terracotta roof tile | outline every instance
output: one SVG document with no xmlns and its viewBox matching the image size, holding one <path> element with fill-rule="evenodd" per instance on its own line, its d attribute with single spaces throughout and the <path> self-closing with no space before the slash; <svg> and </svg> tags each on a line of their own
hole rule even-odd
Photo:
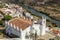
<svg viewBox="0 0 60 40">
<path fill-rule="evenodd" d="M 54 30 L 53 28 L 52 32 L 56 34 L 60 33 L 59 32 L 58 30 Z"/>
<path fill-rule="evenodd" d="M 11 25 L 11 22 L 13 26 L 14 25 L 20 29 L 21 27 L 23 31 L 25 29 L 29 26 L 32 25 L 32 22 L 28 20 L 21 18 L 19 19 L 15 19 L 9 22 Z"/>
</svg>

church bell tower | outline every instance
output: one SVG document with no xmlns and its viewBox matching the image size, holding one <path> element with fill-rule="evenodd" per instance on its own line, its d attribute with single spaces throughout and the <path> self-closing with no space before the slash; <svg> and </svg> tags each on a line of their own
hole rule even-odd
<svg viewBox="0 0 60 40">
<path fill-rule="evenodd" d="M 41 36 L 45 35 L 46 31 L 46 17 L 43 17 L 42 15 L 42 25 L 40 30 L 41 32 L 40 31 L 41 34 L 39 35 L 43 35 Z"/>
</svg>

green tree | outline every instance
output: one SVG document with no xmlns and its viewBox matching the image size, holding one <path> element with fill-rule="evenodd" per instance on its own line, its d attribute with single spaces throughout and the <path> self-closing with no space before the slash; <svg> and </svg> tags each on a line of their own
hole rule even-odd
<svg viewBox="0 0 60 40">
<path fill-rule="evenodd" d="M 8 21 L 12 18 L 10 15 L 5 15 L 4 18 L 7 22 Z"/>
<path fill-rule="evenodd" d="M 3 21 L 1 19 L 0 21 L 0 25 L 3 25 Z"/>
<path fill-rule="evenodd" d="M 0 8 L 3 8 L 3 4 L 0 3 Z"/>
</svg>

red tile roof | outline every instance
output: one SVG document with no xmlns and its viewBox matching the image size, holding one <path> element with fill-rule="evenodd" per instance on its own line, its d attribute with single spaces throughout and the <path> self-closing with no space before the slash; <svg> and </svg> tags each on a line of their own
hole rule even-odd
<svg viewBox="0 0 60 40">
<path fill-rule="evenodd" d="M 60 32 L 57 30 L 53 29 L 52 31 L 53 33 L 58 34 Z"/>
<path fill-rule="evenodd" d="M 32 21 L 27 20 L 22 18 L 18 19 L 15 19 L 9 22 L 11 25 L 11 22 L 13 26 L 14 25 L 20 29 L 22 28 L 22 30 L 26 29 L 28 26 L 32 25 Z"/>
</svg>

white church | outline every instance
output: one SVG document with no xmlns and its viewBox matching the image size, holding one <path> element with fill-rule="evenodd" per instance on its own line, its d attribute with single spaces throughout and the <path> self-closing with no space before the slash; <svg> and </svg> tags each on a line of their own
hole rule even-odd
<svg viewBox="0 0 60 40">
<path fill-rule="evenodd" d="M 46 17 L 43 17 L 42 15 L 42 20 L 33 20 L 33 16 L 27 16 L 27 13 L 29 15 L 27 12 L 26 17 L 21 14 L 20 16 L 22 16 L 11 20 L 7 22 L 5 22 L 5 28 L 6 26 L 5 33 L 8 35 L 12 35 L 18 37 L 22 40 L 27 40 L 25 39 L 32 40 L 34 40 L 30 37 L 31 33 L 35 34 L 35 32 L 38 36 L 42 35 L 41 36 L 45 35 L 46 31 Z M 28 37 L 29 38 L 26 38 L 26 34 Z"/>
<path fill-rule="evenodd" d="M 17 18 L 13 19 L 8 22 L 5 22 L 6 26 L 5 24 L 6 28 L 6 34 L 10 35 L 12 35 L 10 34 L 15 35 L 23 40 L 27 39 L 26 38 L 25 39 L 26 35 L 31 35 L 30 31 L 31 32 L 35 34 L 35 30 L 36 31 L 38 36 L 40 36 L 41 34 L 41 36 L 45 35 L 46 31 L 46 18 L 44 17 L 42 17 L 42 20 L 34 21 L 30 21 L 32 20 L 27 18 L 23 17 L 25 18 Z M 30 38 L 29 37 L 29 39 L 30 39 Z"/>
</svg>

